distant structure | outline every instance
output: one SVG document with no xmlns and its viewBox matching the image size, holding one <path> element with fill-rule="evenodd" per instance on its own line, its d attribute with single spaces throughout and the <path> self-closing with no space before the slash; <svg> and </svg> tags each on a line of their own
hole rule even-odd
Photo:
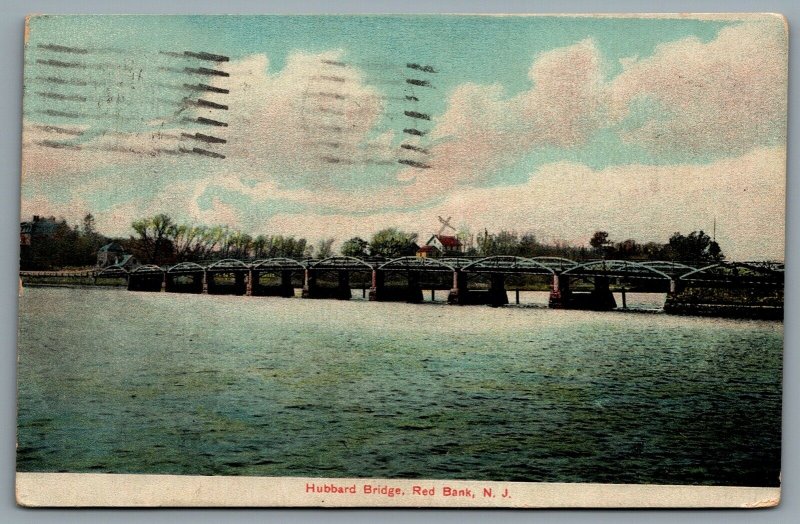
<svg viewBox="0 0 800 524">
<path fill-rule="evenodd" d="M 124 249 L 119 243 L 111 242 L 99 248 L 97 255 L 97 267 L 103 268 L 115 265 L 125 256 Z"/>
<path fill-rule="evenodd" d="M 20 223 L 20 246 L 32 246 L 35 242 L 37 237 L 50 237 L 54 235 L 57 227 L 57 223 L 54 217 L 44 218 L 34 214 L 31 221 Z"/>
<path fill-rule="evenodd" d="M 418 248 L 416 254 L 419 257 L 423 258 L 445 256 L 460 256 L 463 252 L 463 246 L 461 241 L 458 237 L 449 235 L 444 235 L 445 230 L 449 228 L 455 233 L 456 229 L 450 224 L 451 216 L 449 216 L 445 219 L 438 215 L 438 221 L 442 224 L 439 230 L 436 234 L 432 235 L 425 245 Z"/>
<path fill-rule="evenodd" d="M 421 256 L 436 256 L 441 255 L 448 256 L 459 255 L 463 253 L 463 247 L 461 241 L 455 236 L 437 234 L 432 236 L 420 250 L 426 249 L 429 253 Z"/>
<path fill-rule="evenodd" d="M 112 267 L 119 268 L 123 268 L 130 271 L 141 265 L 134 256 L 125 253 L 124 248 L 118 243 L 112 242 L 103 246 L 98 250 L 97 257 L 97 268 L 107 268 Z"/>
<path fill-rule="evenodd" d="M 435 258 L 441 256 L 442 252 L 436 246 L 432 245 L 425 245 L 418 248 L 416 252 L 416 257 L 426 258 L 430 257 L 431 258 Z"/>
<path fill-rule="evenodd" d="M 34 267 L 37 262 L 34 248 L 41 240 L 55 236 L 58 225 L 54 217 L 45 218 L 38 215 L 33 215 L 32 220 L 20 223 L 20 265 L 21 269 L 28 269 Z"/>
</svg>

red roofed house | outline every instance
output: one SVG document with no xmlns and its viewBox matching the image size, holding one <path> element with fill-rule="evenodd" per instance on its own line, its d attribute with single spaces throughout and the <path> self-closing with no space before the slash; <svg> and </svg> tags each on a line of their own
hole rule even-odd
<svg viewBox="0 0 800 524">
<path fill-rule="evenodd" d="M 433 257 L 433 258 L 437 257 L 441 254 L 440 250 L 436 247 L 431 245 L 425 245 L 418 248 L 416 252 L 416 256 L 422 258 Z"/>
<path fill-rule="evenodd" d="M 462 254 L 462 244 L 458 238 L 454 236 L 440 235 L 433 235 L 427 242 L 425 247 L 429 246 L 437 249 L 441 253 L 445 255 L 456 254 Z"/>
</svg>

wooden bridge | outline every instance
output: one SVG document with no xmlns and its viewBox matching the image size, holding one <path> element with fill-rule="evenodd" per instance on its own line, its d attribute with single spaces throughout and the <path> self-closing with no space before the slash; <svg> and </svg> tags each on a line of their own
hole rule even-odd
<svg viewBox="0 0 800 524">
<path fill-rule="evenodd" d="M 781 315 L 784 278 L 784 264 L 760 262 L 720 262 L 702 267 L 670 261 L 650 261 L 600 260 L 578 261 L 555 257 L 537 257 L 493 256 L 481 258 L 430 258 L 410 256 L 387 260 L 335 256 L 320 260 L 277 258 L 249 261 L 226 259 L 203 264 L 185 262 L 166 267 L 145 264 L 132 271 L 113 267 L 95 271 L 94 278 L 125 278 L 129 290 L 171 292 L 293 297 L 297 288 L 302 286 L 302 298 L 351 299 L 353 288 L 361 288 L 364 296 L 374 301 L 423 302 L 422 289 L 447 291 L 448 302 L 456 305 L 485 304 L 499 306 L 509 303 L 507 288 L 516 286 L 519 303 L 519 287 L 544 286 L 550 291 L 549 305 L 553 308 L 608 310 L 617 307 L 612 288 L 621 293 L 624 309 L 627 291 L 665 293 L 670 297 L 692 294 L 686 290 L 722 290 L 728 294 L 761 294 L 780 293 Z"/>
</svg>

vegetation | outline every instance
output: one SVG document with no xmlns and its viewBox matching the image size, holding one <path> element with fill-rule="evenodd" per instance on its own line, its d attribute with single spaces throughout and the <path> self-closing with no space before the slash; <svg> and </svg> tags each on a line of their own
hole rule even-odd
<svg viewBox="0 0 800 524">
<path fill-rule="evenodd" d="M 374 234 L 369 244 L 369 254 L 372 256 L 378 256 L 388 258 L 394 258 L 413 255 L 416 253 L 417 247 L 416 243 L 417 238 L 417 234 L 404 232 L 396 228 L 389 228 L 378 231 Z"/>
<path fill-rule="evenodd" d="M 353 237 L 343 243 L 340 252 L 343 256 L 360 257 L 367 257 L 369 254 L 369 242 L 359 237 Z"/>
<path fill-rule="evenodd" d="M 63 218 L 58 220 L 54 217 L 45 218 L 35 223 L 36 227 L 31 233 L 30 244 L 21 246 L 20 255 L 20 265 L 22 269 L 45 270 L 66 267 L 83 267 L 95 265 L 98 249 L 109 240 L 95 230 L 95 220 L 91 214 L 87 214 L 84 218 L 81 225 L 70 226 Z"/>
<path fill-rule="evenodd" d="M 598 258 L 628 260 L 673 260 L 687 262 L 711 262 L 724 260 L 724 256 L 718 244 L 702 231 L 693 232 L 687 235 L 675 232 L 665 244 L 655 242 L 639 243 L 631 238 L 616 243 L 611 240 L 608 233 L 604 231 L 596 231 L 589 240 L 590 249 L 560 243 L 548 244 L 540 243 L 531 232 L 519 235 L 515 232 L 501 231 L 495 235 L 487 232 L 477 237 L 477 246 L 467 251 L 468 255 L 482 256 L 509 255 L 525 257 L 554 256 L 576 259 Z"/>
<path fill-rule="evenodd" d="M 131 225 L 133 233 L 129 238 L 110 238 L 96 232 L 94 216 L 87 214 L 80 225 L 71 226 L 63 219 L 48 218 L 38 222 L 40 232 L 32 236 L 30 244 L 21 247 L 21 269 L 45 270 L 72 267 L 88 267 L 96 264 L 98 248 L 112 241 L 118 243 L 141 262 L 160 265 L 189 261 L 217 260 L 222 258 L 253 259 L 284 257 L 297 259 L 314 257 L 320 259 L 334 255 L 335 238 L 322 238 L 313 247 L 303 238 L 279 235 L 252 235 L 223 226 L 178 224 L 166 213 L 133 221 Z M 663 244 L 655 242 L 640 243 L 632 239 L 614 242 L 606 231 L 596 231 L 588 240 L 589 246 L 575 246 L 564 243 L 541 243 L 534 234 L 502 230 L 497 233 L 484 232 L 464 240 L 467 247 L 463 254 L 467 256 L 484 256 L 507 255 L 527 257 L 554 256 L 575 259 L 599 258 L 633 260 L 672 260 L 688 262 L 711 262 L 725 260 L 720 246 L 701 230 L 685 235 L 676 232 Z M 417 249 L 417 235 L 393 227 L 378 231 L 368 240 L 356 236 L 342 243 L 340 253 L 344 256 L 393 258 L 414 255 Z"/>
<path fill-rule="evenodd" d="M 292 237 L 259 235 L 254 237 L 249 234 L 234 230 L 224 226 L 211 226 L 176 224 L 168 215 L 160 214 L 153 217 L 134 221 L 132 227 L 136 234 L 129 239 L 128 244 L 132 253 L 143 262 L 158 264 L 230 258 L 243 259 L 271 258 L 278 257 L 300 258 L 310 256 L 313 251 L 305 239 L 296 239 Z M 328 245 L 329 250 L 332 240 Z"/>
</svg>

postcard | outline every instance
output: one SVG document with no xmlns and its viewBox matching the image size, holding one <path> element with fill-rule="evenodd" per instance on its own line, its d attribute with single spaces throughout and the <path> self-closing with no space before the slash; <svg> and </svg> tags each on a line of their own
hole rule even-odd
<svg viewBox="0 0 800 524">
<path fill-rule="evenodd" d="M 17 502 L 29 506 L 763 507 L 780 500 L 787 89 L 787 28 L 784 18 L 775 14 L 630 15 L 31 16 L 26 20 L 19 277 Z"/>
</svg>

